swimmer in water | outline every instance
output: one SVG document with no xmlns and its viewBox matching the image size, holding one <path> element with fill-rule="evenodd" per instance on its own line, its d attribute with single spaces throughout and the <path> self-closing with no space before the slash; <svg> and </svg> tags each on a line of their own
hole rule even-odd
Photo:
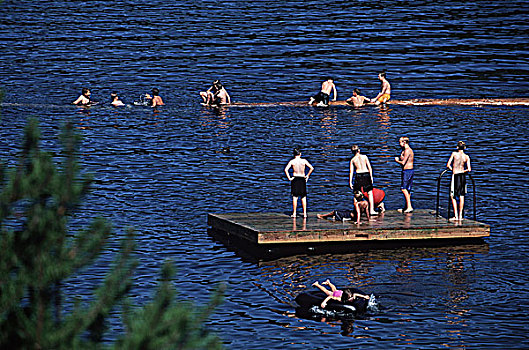
<svg viewBox="0 0 529 350">
<path fill-rule="evenodd" d="M 200 92 L 200 95 L 203 101 L 206 105 L 212 105 L 214 100 L 214 97 L 218 90 L 216 85 L 221 83 L 220 82 L 219 80 L 215 80 L 212 84 L 210 88 L 208 88 L 208 90 Z"/>
<path fill-rule="evenodd" d="M 145 95 L 145 99 L 150 100 L 150 104 L 149 105 L 154 108 L 155 107 L 164 105 L 163 99 L 159 95 L 159 89 L 157 88 L 153 88 L 151 92 L 152 92 L 152 96 L 148 94 Z"/>
<path fill-rule="evenodd" d="M 360 107 L 366 104 L 371 102 L 372 101 L 368 98 L 364 96 L 360 95 L 360 90 L 356 87 L 353 91 L 353 96 L 346 100 L 346 103 L 355 107 Z"/>
<path fill-rule="evenodd" d="M 82 88 L 82 94 L 71 104 L 83 106 L 87 106 L 92 104 L 91 100 L 90 102 L 91 93 L 90 89 L 86 88 Z"/>
<path fill-rule="evenodd" d="M 119 98 L 117 94 L 118 93 L 111 93 L 111 105 L 116 107 L 120 106 L 124 106 L 125 105 Z"/>
<path fill-rule="evenodd" d="M 230 96 L 220 81 L 217 81 L 217 84 L 215 84 L 216 91 L 213 96 L 213 99 L 212 104 L 215 105 L 222 105 L 231 104 L 231 100 Z"/>
</svg>

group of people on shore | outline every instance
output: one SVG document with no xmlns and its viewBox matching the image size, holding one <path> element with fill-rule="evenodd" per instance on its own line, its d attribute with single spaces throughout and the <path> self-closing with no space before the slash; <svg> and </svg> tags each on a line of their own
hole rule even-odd
<svg viewBox="0 0 529 350">
<path fill-rule="evenodd" d="M 152 107 L 163 106 L 164 102 L 159 93 L 159 89 L 154 87 L 151 91 L 152 95 L 148 94 L 142 95 L 142 98 L 146 101 L 141 103 Z M 86 88 L 82 88 L 81 94 L 72 104 L 80 106 L 90 106 L 99 104 L 99 102 L 91 101 L 91 93 L 90 89 Z M 112 92 L 110 95 L 110 105 L 115 107 L 126 106 L 120 99 L 116 92 Z"/>
<path fill-rule="evenodd" d="M 375 201 L 374 190 L 382 191 L 373 187 L 373 174 L 371 165 L 367 156 L 361 153 L 360 148 L 354 144 L 351 148 L 353 156 L 350 161 L 349 172 L 349 185 L 354 194 L 353 198 L 354 210 L 334 210 L 329 213 L 316 215 L 321 219 L 346 219 L 353 220 L 356 224 L 360 223 L 361 214 L 365 213 L 367 220 L 384 212 L 385 208 L 383 201 L 384 195 L 380 196 Z M 467 192 L 466 179 L 465 174 L 471 171 L 470 158 L 464 151 L 467 147 L 463 141 L 458 141 L 457 146 L 457 151 L 452 153 L 446 165 L 452 172 L 450 195 L 455 215 L 449 220 L 458 221 L 463 220 L 464 197 Z M 298 200 L 301 199 L 304 219 L 307 217 L 307 181 L 315 168 L 305 159 L 301 158 L 301 149 L 294 149 L 293 154 L 294 158 L 289 161 L 284 171 L 291 184 L 291 190 L 293 211 L 291 217 L 296 218 Z M 393 159 L 402 167 L 400 187 L 405 200 L 405 207 L 397 210 L 405 215 L 414 211 L 411 201 L 411 195 L 414 173 L 414 152 L 410 145 L 409 137 L 400 137 L 399 142 L 401 149 L 401 155 Z M 292 168 L 292 175 L 289 173 Z"/>
</svg>

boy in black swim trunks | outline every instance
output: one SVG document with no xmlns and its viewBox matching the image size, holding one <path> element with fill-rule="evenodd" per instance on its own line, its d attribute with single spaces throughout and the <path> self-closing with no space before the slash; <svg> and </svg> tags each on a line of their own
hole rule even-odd
<svg viewBox="0 0 529 350">
<path fill-rule="evenodd" d="M 306 199 L 307 193 L 306 184 L 310 175 L 314 169 L 312 165 L 305 159 L 301 158 L 301 151 L 298 149 L 294 149 L 293 152 L 294 157 L 287 165 L 284 170 L 287 177 L 291 183 L 291 193 L 293 197 L 293 212 L 291 217 L 297 217 L 297 204 L 298 198 L 301 198 L 303 209 L 303 217 L 307 218 L 307 203 Z M 305 167 L 309 167 L 309 171 L 305 176 Z M 293 177 L 289 173 L 289 169 L 293 168 Z"/>
<path fill-rule="evenodd" d="M 466 172 L 471 172 L 470 157 L 464 153 L 466 146 L 463 141 L 459 141 L 457 145 L 457 152 L 452 152 L 451 156 L 447 164 L 447 166 L 453 173 L 452 177 L 450 194 L 454 210 L 454 217 L 449 220 L 456 221 L 463 220 L 464 197 L 467 191 L 466 188 Z M 459 209 L 458 207 L 456 197 L 459 196 Z"/>
<path fill-rule="evenodd" d="M 366 192 L 368 196 L 369 206 L 369 211 L 370 215 L 379 215 L 374 209 L 373 184 L 372 169 L 368 157 L 360 153 L 360 149 L 357 145 L 353 145 L 351 149 L 353 156 L 350 162 L 349 182 L 350 188 L 354 191 L 352 192 L 362 191 Z M 353 183 L 353 176 L 355 173 L 354 180 L 354 186 Z"/>
</svg>

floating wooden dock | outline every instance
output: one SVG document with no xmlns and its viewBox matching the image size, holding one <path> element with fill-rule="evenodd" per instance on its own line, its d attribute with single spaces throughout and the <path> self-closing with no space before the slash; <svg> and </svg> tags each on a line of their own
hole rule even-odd
<svg viewBox="0 0 529 350">
<path fill-rule="evenodd" d="M 476 99 L 462 99 L 451 98 L 447 99 L 417 99 L 391 100 L 386 104 L 393 105 L 424 106 L 447 106 L 451 105 L 478 106 L 529 106 L 529 98 L 498 98 Z M 308 101 L 293 101 L 289 102 L 275 102 L 253 103 L 249 103 L 239 102 L 233 103 L 228 107 L 272 107 L 277 106 L 300 107 L 308 107 Z M 345 101 L 330 101 L 330 106 L 351 106 Z M 365 106 L 374 106 L 374 104 L 369 104 Z"/>
<path fill-rule="evenodd" d="M 371 242 L 389 242 L 403 240 L 435 240 L 478 239 L 490 236 L 490 225 L 467 219 L 457 222 L 453 222 L 441 217 L 437 217 L 429 210 L 415 210 L 412 214 L 403 214 L 396 211 L 387 211 L 377 217 L 375 221 L 366 221 L 365 217 L 360 224 L 355 224 L 351 221 L 334 221 L 317 218 L 316 213 L 310 213 L 307 219 L 290 217 L 282 213 L 232 213 L 220 214 L 212 213 L 208 214 L 208 224 L 214 230 L 243 240 L 258 245 L 267 245 L 346 242 L 350 243 Z"/>
</svg>

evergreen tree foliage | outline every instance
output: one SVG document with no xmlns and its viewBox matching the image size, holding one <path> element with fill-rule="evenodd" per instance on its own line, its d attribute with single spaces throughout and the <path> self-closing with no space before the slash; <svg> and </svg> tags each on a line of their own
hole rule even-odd
<svg viewBox="0 0 529 350">
<path fill-rule="evenodd" d="M 16 166 L 10 169 L 0 166 L 0 349 L 99 349 L 104 348 L 127 349 L 210 349 L 222 348 L 219 339 L 204 327 L 204 322 L 222 300 L 222 286 L 213 294 L 209 303 L 199 309 L 190 303 L 175 302 L 176 293 L 170 279 L 174 272 L 170 261 L 163 264 L 161 281 L 152 302 L 142 308 L 131 308 L 126 296 L 132 285 L 132 275 L 137 264 L 134 254 L 134 235 L 130 231 L 121 243 L 121 248 L 103 282 L 96 290 L 91 302 L 82 304 L 64 295 L 64 284 L 84 267 L 90 266 L 105 248 L 105 243 L 111 232 L 111 225 L 102 219 L 96 219 L 86 228 L 74 233 L 68 233 L 68 218 L 72 217 L 88 191 L 92 179 L 88 176 L 82 176 L 76 158 L 79 139 L 71 124 L 65 125 L 61 138 L 64 152 L 57 167 L 51 154 L 40 150 L 40 135 L 37 120 L 31 119 L 25 128 L 24 141 Z M 110 312 L 122 308 L 124 330 L 113 343 L 103 342 Z M 63 310 L 71 310 L 65 315 Z"/>
</svg>

